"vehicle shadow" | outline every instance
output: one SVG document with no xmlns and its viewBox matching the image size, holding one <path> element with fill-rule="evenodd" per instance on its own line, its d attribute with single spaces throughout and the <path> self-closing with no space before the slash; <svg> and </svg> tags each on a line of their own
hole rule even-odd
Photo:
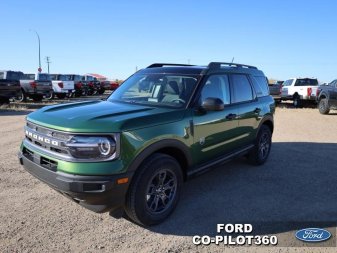
<svg viewBox="0 0 337 253">
<path fill-rule="evenodd" d="M 298 109 L 300 108 L 296 108 L 292 103 L 288 102 L 286 102 L 282 101 L 282 102 L 276 104 L 276 106 L 280 108 L 293 109 Z M 304 103 L 301 108 L 317 109 L 317 104 L 313 103 Z"/>
<path fill-rule="evenodd" d="M 178 207 L 169 219 L 161 224 L 148 229 L 158 233 L 186 236 L 199 235 L 216 235 L 216 223 L 252 223 L 254 228 L 253 234 L 271 234 L 285 232 L 307 227 L 312 227 L 314 222 L 320 222 L 320 227 L 336 226 L 337 217 L 337 191 L 335 190 L 337 174 L 337 158 L 336 154 L 337 143 L 301 143 L 285 142 L 283 143 L 274 143 L 268 160 L 265 165 L 256 167 L 247 164 L 244 158 L 233 161 L 189 181 L 185 183 L 182 196 Z"/>
</svg>

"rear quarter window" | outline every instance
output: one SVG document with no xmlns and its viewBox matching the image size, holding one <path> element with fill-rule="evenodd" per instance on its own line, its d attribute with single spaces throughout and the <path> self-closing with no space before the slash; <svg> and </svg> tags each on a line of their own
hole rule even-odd
<svg viewBox="0 0 337 253">
<path fill-rule="evenodd" d="M 249 81 L 247 76 L 242 74 L 234 74 L 230 76 L 232 77 L 231 78 L 233 90 L 233 103 L 237 103 L 249 101 L 253 100 L 253 93 L 252 88 Z"/>
<path fill-rule="evenodd" d="M 266 77 L 262 76 L 252 76 L 252 81 L 257 97 L 269 96 L 268 95 L 270 94 L 269 91 L 268 83 Z"/>
</svg>

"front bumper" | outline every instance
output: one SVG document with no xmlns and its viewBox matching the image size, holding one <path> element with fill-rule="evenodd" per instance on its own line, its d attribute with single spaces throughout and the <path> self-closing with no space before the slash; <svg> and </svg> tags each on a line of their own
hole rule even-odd
<svg viewBox="0 0 337 253">
<path fill-rule="evenodd" d="M 75 175 L 51 170 L 37 163 L 39 157 L 32 158 L 23 154 L 21 151 L 18 155 L 21 164 L 28 172 L 54 189 L 64 195 L 73 200 L 82 206 L 92 211 L 100 213 L 114 210 L 123 206 L 125 201 L 125 197 L 129 184 L 132 175 L 125 173 L 116 175 L 102 176 L 91 176 Z M 117 184 L 117 179 L 129 177 L 128 183 L 121 184 Z"/>
</svg>

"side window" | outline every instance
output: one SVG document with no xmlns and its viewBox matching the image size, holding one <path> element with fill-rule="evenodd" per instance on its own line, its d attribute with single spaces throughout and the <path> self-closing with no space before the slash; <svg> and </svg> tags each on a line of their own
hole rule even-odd
<svg viewBox="0 0 337 253">
<path fill-rule="evenodd" d="M 248 79 L 246 75 L 238 74 L 233 74 L 232 77 L 232 81 L 233 93 L 234 97 L 233 98 L 233 102 L 236 103 L 240 102 L 249 101 L 253 100 L 253 94 L 251 86 Z"/>
<path fill-rule="evenodd" d="M 269 96 L 269 89 L 266 77 L 262 76 L 252 76 L 252 80 L 253 84 L 257 97 Z"/>
<path fill-rule="evenodd" d="M 203 101 L 207 98 L 211 97 L 213 98 L 217 98 L 221 99 L 224 103 L 225 104 L 230 104 L 230 91 L 229 80 L 228 75 L 213 75 L 209 76 L 201 92 L 201 101 Z"/>
</svg>

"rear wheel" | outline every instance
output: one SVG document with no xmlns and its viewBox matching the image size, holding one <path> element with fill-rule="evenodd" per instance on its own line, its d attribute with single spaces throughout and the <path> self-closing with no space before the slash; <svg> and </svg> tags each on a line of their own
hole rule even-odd
<svg viewBox="0 0 337 253">
<path fill-rule="evenodd" d="M 4 97 L 0 97 L 0 105 L 7 104 L 9 104 L 10 103 L 9 98 Z"/>
<path fill-rule="evenodd" d="M 59 93 L 55 95 L 58 97 L 56 98 L 62 99 L 66 98 L 67 94 L 65 93 Z"/>
<path fill-rule="evenodd" d="M 138 170 L 134 177 L 129 189 L 126 200 L 125 210 L 128 217 L 133 221 L 141 225 L 146 226 L 157 224 L 165 220 L 173 211 L 178 203 L 183 179 L 182 171 L 180 165 L 173 157 L 163 154 L 157 153 L 148 158 Z"/>
<path fill-rule="evenodd" d="M 256 139 L 254 148 L 251 150 L 247 157 L 249 162 L 254 165 L 261 165 L 265 163 L 269 155 L 271 147 L 272 141 L 271 143 L 272 136 L 270 128 L 266 125 L 262 125 L 260 129 Z"/>
<path fill-rule="evenodd" d="M 329 113 L 330 109 L 329 107 L 328 100 L 326 98 L 322 98 L 319 102 L 318 106 L 319 110 L 320 113 L 325 115 Z"/>
<path fill-rule="evenodd" d="M 32 98 L 34 102 L 38 102 L 42 101 L 43 97 L 43 95 L 35 94 L 30 96 L 32 97 L 30 98 Z"/>
<path fill-rule="evenodd" d="M 301 99 L 299 95 L 295 95 L 293 99 L 293 104 L 295 108 L 301 108 L 302 107 L 302 103 Z"/>
</svg>

